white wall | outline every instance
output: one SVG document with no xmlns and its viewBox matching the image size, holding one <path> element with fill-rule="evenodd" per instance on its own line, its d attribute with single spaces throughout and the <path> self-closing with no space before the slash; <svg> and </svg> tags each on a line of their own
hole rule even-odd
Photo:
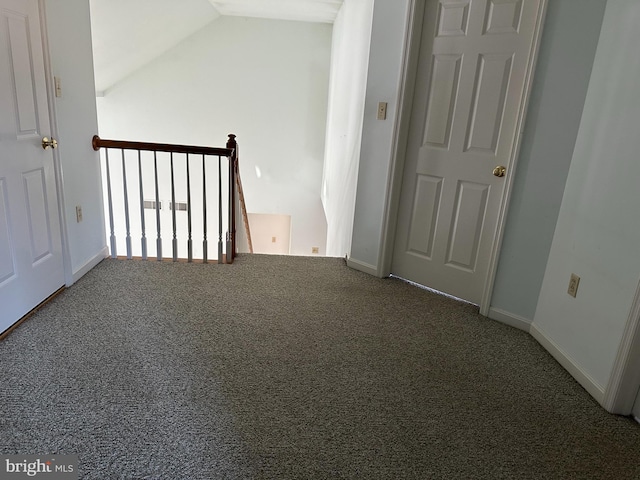
<svg viewBox="0 0 640 480">
<path fill-rule="evenodd" d="M 249 212 L 292 215 L 291 253 L 295 255 L 311 255 L 313 247 L 320 247 L 320 253 L 325 254 L 326 224 L 320 194 L 323 165 L 332 25 L 233 17 L 221 17 L 104 93 L 105 97 L 98 99 L 100 137 L 171 143 L 224 146 L 228 132 L 237 134 L 240 151 L 240 165 L 246 203 Z"/>
<path fill-rule="evenodd" d="M 358 174 L 355 213 L 349 264 L 354 267 L 378 275 L 383 275 L 382 256 L 383 238 L 385 234 L 384 218 L 388 195 L 390 194 L 391 166 L 398 125 L 397 119 L 403 76 L 403 60 L 409 14 L 410 0 L 375 0 L 374 8 L 363 125 L 362 141 Z M 377 102 L 388 102 L 386 121 L 377 120 Z"/>
<path fill-rule="evenodd" d="M 100 168 L 97 154 L 91 147 L 91 139 L 97 132 L 97 128 L 90 27 L 89 5 L 86 0 L 45 0 L 46 17 L 53 74 L 61 79 L 62 96 L 55 99 L 55 112 L 59 145 L 58 152 L 62 165 L 64 189 L 64 208 L 73 281 L 77 279 L 105 256 L 105 240 Z M 81 205 L 83 212 L 83 223 L 76 223 L 75 205 Z"/>
<path fill-rule="evenodd" d="M 607 3 L 605 15 L 581 123 L 532 328 L 534 335 L 553 343 L 558 354 L 581 372 L 583 385 L 596 396 L 606 387 L 640 275 L 640 223 L 638 219 L 638 181 L 640 173 L 638 126 L 640 122 L 640 96 L 638 92 L 640 73 L 637 51 L 640 40 L 640 3 L 635 0 L 615 0 Z M 577 298 L 570 297 L 566 292 L 572 271 L 581 277 Z"/>
<path fill-rule="evenodd" d="M 334 23 L 331 56 L 331 73 L 329 91 L 329 101 L 322 192 L 322 198 L 327 220 L 327 256 L 343 256 L 349 252 L 351 241 L 363 120 L 373 11 L 373 0 L 347 0 L 343 5 Z"/>
<path fill-rule="evenodd" d="M 503 320 L 505 315 L 525 323 L 532 323 L 554 232 L 583 109 L 606 3 L 601 0 L 551 0 L 548 6 L 517 166 L 491 302 L 490 315 Z"/>
<path fill-rule="evenodd" d="M 250 225 L 253 253 L 260 254 L 271 254 L 288 255 L 290 251 L 290 243 L 291 217 L 287 215 L 261 214 L 248 214 L 248 220 Z"/>
</svg>

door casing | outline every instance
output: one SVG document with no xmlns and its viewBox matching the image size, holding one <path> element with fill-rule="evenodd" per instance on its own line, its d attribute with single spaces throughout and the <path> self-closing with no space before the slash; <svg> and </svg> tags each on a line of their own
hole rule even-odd
<svg viewBox="0 0 640 480">
<path fill-rule="evenodd" d="M 68 288 L 74 283 L 67 227 L 67 220 L 65 212 L 63 173 L 59 149 L 53 149 L 53 162 L 55 177 L 58 214 L 60 221 L 60 228 L 62 247 L 62 252 L 65 284 Z M 46 17 L 46 6 L 47 0 L 38 0 L 39 11 L 40 15 L 40 24 L 44 62 L 48 106 L 50 121 L 51 136 L 60 139 L 57 121 L 55 102 L 54 77 L 49 46 L 49 38 Z"/>
</svg>

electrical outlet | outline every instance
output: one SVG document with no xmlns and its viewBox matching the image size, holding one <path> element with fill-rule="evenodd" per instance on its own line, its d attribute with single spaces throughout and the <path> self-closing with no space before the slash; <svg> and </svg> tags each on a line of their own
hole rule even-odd
<svg viewBox="0 0 640 480">
<path fill-rule="evenodd" d="M 76 205 L 76 215 L 77 223 L 81 223 L 83 220 L 82 208 L 79 204 L 77 207 Z"/>
<path fill-rule="evenodd" d="M 273 242 L 271 243 L 276 243 L 277 239 L 274 235 L 271 240 Z"/>
<path fill-rule="evenodd" d="M 570 295 L 575 298 L 576 297 L 579 284 L 580 280 L 580 277 L 573 273 L 571 275 L 569 284 L 567 292 Z"/>
<path fill-rule="evenodd" d="M 312 254 L 319 254 L 319 247 L 312 247 Z"/>
</svg>

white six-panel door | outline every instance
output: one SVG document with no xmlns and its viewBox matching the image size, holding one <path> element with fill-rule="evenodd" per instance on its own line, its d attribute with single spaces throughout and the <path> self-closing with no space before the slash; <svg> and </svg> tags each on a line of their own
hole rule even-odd
<svg viewBox="0 0 640 480">
<path fill-rule="evenodd" d="M 37 0 L 0 0 L 0 334 L 63 285 L 64 281 L 60 227 L 52 152 L 42 148 L 42 138 L 51 134 L 46 90 L 43 49 Z"/>
<path fill-rule="evenodd" d="M 526 82 L 541 5 L 541 0 L 428 0 L 426 4 L 402 188 L 392 267 L 394 274 L 479 304 L 487 278 L 491 250 L 495 241 L 498 217 L 505 186 L 505 176 L 498 176 L 509 169 Z"/>
</svg>

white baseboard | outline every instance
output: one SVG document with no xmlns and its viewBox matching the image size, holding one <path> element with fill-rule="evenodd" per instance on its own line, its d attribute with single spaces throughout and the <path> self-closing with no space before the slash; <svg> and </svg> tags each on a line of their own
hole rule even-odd
<svg viewBox="0 0 640 480">
<path fill-rule="evenodd" d="M 352 259 L 353 258 L 347 258 L 347 266 L 356 270 L 364 272 L 377 277 L 381 277 L 380 276 L 376 267 L 367 263 Z"/>
<path fill-rule="evenodd" d="M 109 249 L 105 246 L 100 252 L 90 259 L 83 265 L 73 273 L 73 283 L 77 282 L 78 280 L 92 269 L 103 260 L 109 256 Z M 72 285 L 67 285 L 68 287 Z"/>
<path fill-rule="evenodd" d="M 588 373 L 584 371 L 580 365 L 558 345 L 544 332 L 533 322 L 530 329 L 531 335 L 571 374 L 578 383 L 604 407 L 605 393 L 604 388 L 597 383 Z"/>
<path fill-rule="evenodd" d="M 488 317 L 492 319 L 516 328 L 524 331 L 528 333 L 530 332 L 531 324 L 531 320 L 494 307 L 490 307 Z"/>
</svg>

